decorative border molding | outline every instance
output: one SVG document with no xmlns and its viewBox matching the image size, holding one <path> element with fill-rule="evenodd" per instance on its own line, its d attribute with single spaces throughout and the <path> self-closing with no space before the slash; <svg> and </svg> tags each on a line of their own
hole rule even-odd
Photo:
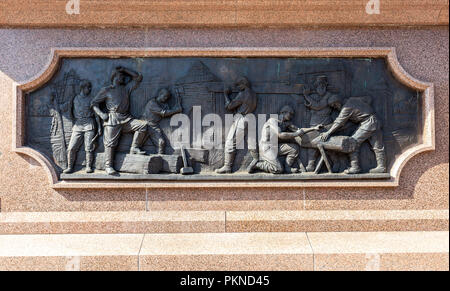
<svg viewBox="0 0 450 291">
<path fill-rule="evenodd" d="M 380 0 L 380 12 L 366 10 L 370 0 L 348 0 L 344 1 L 326 0 L 304 0 L 300 1 L 284 0 L 203 0 L 199 1 L 181 0 L 149 1 L 150 0 L 130 1 L 104 0 L 100 1 L 80 0 L 80 10 L 70 14 L 65 10 L 69 0 L 1 0 L 0 5 L 0 27 L 64 28 L 109 27 L 114 28 L 127 27 L 150 27 L 163 28 L 206 27 L 210 28 L 245 27 L 343 27 L 398 26 L 419 26 L 448 25 L 449 10 L 449 0 Z"/>
<path fill-rule="evenodd" d="M 15 117 L 13 123 L 13 151 L 19 153 L 27 155 L 38 161 L 46 171 L 52 187 L 57 189 L 84 188 L 102 189 L 107 188 L 214 188 L 279 187 L 291 188 L 300 187 L 394 187 L 398 186 L 402 169 L 411 158 L 423 152 L 435 150 L 434 87 L 432 83 L 423 82 L 414 78 L 403 69 L 397 58 L 395 48 L 238 48 L 150 48 L 146 49 L 126 48 L 114 49 L 72 48 L 52 49 L 53 56 L 46 70 L 34 80 L 23 84 L 16 84 L 14 89 L 16 96 L 13 106 Z M 391 179 L 384 181 L 363 180 L 351 181 L 326 181 L 322 180 L 308 181 L 277 181 L 263 182 L 259 181 L 239 182 L 227 181 L 183 182 L 143 181 L 138 182 L 118 181 L 67 182 L 58 180 L 58 176 L 51 163 L 45 156 L 33 149 L 25 146 L 25 95 L 46 84 L 57 72 L 62 58 L 120 58 L 122 57 L 212 57 L 286 57 L 309 58 L 355 58 L 360 57 L 385 58 L 390 69 L 397 80 L 403 84 L 422 93 L 423 131 L 422 143 L 408 149 L 399 156 L 391 168 Z"/>
</svg>

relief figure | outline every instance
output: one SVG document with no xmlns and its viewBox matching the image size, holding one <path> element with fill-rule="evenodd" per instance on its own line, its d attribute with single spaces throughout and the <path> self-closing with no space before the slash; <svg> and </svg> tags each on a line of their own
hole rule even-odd
<svg viewBox="0 0 450 291">
<path fill-rule="evenodd" d="M 174 108 L 169 108 L 168 102 L 171 98 L 171 94 L 169 90 L 164 88 L 159 91 L 158 96 L 150 100 L 145 107 L 143 114 L 140 118 L 148 122 L 148 134 L 153 143 L 158 149 L 158 154 L 165 154 L 165 149 L 166 143 L 161 129 L 159 123 L 164 118 L 168 118 L 174 115 L 182 112 L 181 100 L 178 94 L 177 103 Z"/>
<path fill-rule="evenodd" d="M 298 144 L 292 142 L 293 139 L 298 138 L 312 131 L 318 131 L 324 126 L 318 125 L 312 128 L 304 128 L 300 129 L 291 123 L 291 121 L 294 115 L 294 111 L 291 106 L 285 105 L 280 111 L 278 119 L 270 118 L 263 126 L 261 138 L 259 146 L 259 159 L 252 162 L 249 167 L 248 172 L 253 173 L 258 170 L 269 173 L 276 174 L 280 174 L 284 173 L 288 174 L 293 173 L 297 173 L 301 170 L 294 166 L 298 159 L 300 148 Z M 286 156 L 286 165 L 283 167 L 279 158 L 282 156 Z"/>
<path fill-rule="evenodd" d="M 60 109 L 63 111 L 69 111 L 73 121 L 72 135 L 71 136 L 67 151 L 67 157 L 68 165 L 64 172 L 65 173 L 73 173 L 77 153 L 84 139 L 84 143 L 86 155 L 86 173 L 93 173 L 93 167 L 95 144 L 95 140 L 97 137 L 102 135 L 102 130 L 99 119 L 95 114 L 91 107 L 91 100 L 90 96 L 92 89 L 92 84 L 86 80 L 82 80 L 80 83 L 80 93 L 64 104 L 60 105 Z"/>
<path fill-rule="evenodd" d="M 381 123 L 378 119 L 371 105 L 372 97 L 366 96 L 364 97 L 350 97 L 342 107 L 342 102 L 336 101 L 331 104 L 336 110 L 340 110 L 340 114 L 333 123 L 329 130 L 321 134 L 321 139 L 324 143 L 329 139 L 331 135 L 344 126 L 345 126 L 348 121 L 358 124 L 358 128 L 351 137 L 358 144 L 355 150 L 349 154 L 350 162 L 350 168 L 344 172 L 348 174 L 357 174 L 361 172 L 359 157 L 359 150 L 362 143 L 366 141 L 370 143 L 371 147 L 375 154 L 377 164 L 376 168 L 370 170 L 370 173 L 384 173 L 387 171 L 386 166 L 386 158 L 383 137 L 383 133 L 381 129 Z"/>
<path fill-rule="evenodd" d="M 327 126 L 333 122 L 331 115 L 333 109 L 330 105 L 333 101 L 340 97 L 336 96 L 338 95 L 333 94 L 327 90 L 328 86 L 328 81 L 327 76 L 317 76 L 313 84 L 314 88 L 314 93 L 306 86 L 303 92 L 305 100 L 305 106 L 309 109 L 311 116 L 309 126 L 312 127 L 319 125 Z M 318 150 L 314 149 L 308 149 L 308 163 L 306 167 L 306 172 L 312 172 L 315 170 L 315 166 L 316 160 L 318 156 Z M 337 158 L 333 156 L 331 157 L 334 161 Z"/>
<path fill-rule="evenodd" d="M 104 130 L 105 162 L 105 170 L 108 175 L 115 174 L 114 163 L 114 153 L 120 139 L 121 133 L 135 132 L 130 150 L 130 154 L 138 154 L 143 155 L 146 153 L 140 149 L 145 140 L 147 129 L 147 122 L 133 118 L 129 111 L 130 103 L 130 97 L 132 93 L 140 84 L 143 78 L 142 75 L 131 70 L 121 67 L 117 67 L 113 72 L 111 78 L 112 85 L 101 89 L 97 96 L 92 100 L 91 105 L 95 112 L 103 120 Z M 107 112 L 103 112 L 100 108 L 101 103 L 105 104 Z M 129 76 L 132 80 L 127 80 Z"/>
<path fill-rule="evenodd" d="M 219 174 L 224 174 L 231 173 L 236 153 L 236 136 L 238 131 L 241 130 L 245 131 L 245 129 L 247 122 L 246 115 L 255 112 L 257 105 L 257 95 L 251 88 L 250 83 L 246 77 L 240 77 L 236 83 L 237 86 L 240 92 L 238 94 L 232 101 L 230 98 L 231 88 L 224 91 L 225 99 L 225 109 L 241 116 L 235 119 L 226 137 L 224 155 L 224 166 L 221 168 L 214 171 Z M 254 159 L 257 159 L 258 155 L 256 148 L 256 140 L 254 145 L 251 146 L 249 140 L 249 151 Z"/>
</svg>

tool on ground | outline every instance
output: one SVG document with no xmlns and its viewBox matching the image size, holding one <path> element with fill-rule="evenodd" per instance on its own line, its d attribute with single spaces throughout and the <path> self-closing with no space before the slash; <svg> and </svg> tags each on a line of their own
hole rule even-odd
<svg viewBox="0 0 450 291">
<path fill-rule="evenodd" d="M 181 149 L 181 151 L 183 162 L 184 167 L 182 169 L 181 167 L 180 173 L 183 175 L 187 175 L 195 173 L 192 167 L 189 167 L 188 163 L 184 146 L 182 144 Z"/>
</svg>

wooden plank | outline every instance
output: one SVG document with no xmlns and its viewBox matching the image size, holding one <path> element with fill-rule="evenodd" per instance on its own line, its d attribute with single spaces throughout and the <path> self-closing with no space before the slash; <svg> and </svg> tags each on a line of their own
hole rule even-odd
<svg viewBox="0 0 450 291">
<path fill-rule="evenodd" d="M 156 174 L 160 172 L 163 167 L 163 160 L 161 156 L 157 155 L 133 155 L 121 153 L 116 153 L 114 160 L 114 166 L 117 171 L 126 173 L 143 174 Z M 96 157 L 96 169 L 101 170 L 105 170 L 105 153 L 99 153 Z"/>
</svg>

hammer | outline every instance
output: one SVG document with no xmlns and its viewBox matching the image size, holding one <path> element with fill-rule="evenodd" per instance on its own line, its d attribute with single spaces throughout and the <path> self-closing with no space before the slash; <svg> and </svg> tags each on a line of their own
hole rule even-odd
<svg viewBox="0 0 450 291">
<path fill-rule="evenodd" d="M 185 150 L 184 145 L 181 145 L 181 152 L 184 166 L 185 167 L 181 168 L 180 172 L 182 175 L 186 175 L 193 174 L 194 172 L 193 168 L 188 165 L 186 154 Z"/>
</svg>

